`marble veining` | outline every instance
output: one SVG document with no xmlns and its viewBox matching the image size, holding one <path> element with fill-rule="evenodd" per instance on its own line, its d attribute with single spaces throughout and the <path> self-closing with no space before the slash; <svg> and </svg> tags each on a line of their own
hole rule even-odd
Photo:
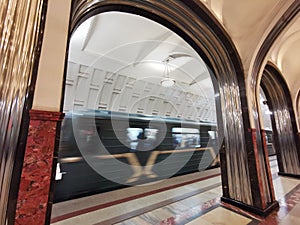
<svg viewBox="0 0 300 225">
<path fill-rule="evenodd" d="M 17 205 L 15 224 L 19 225 L 40 224 L 44 224 L 45 222 L 47 208 L 51 207 L 51 203 L 49 203 L 50 185 L 52 173 L 52 169 L 54 152 L 56 133 L 57 122 L 61 120 L 61 113 L 55 113 L 39 111 L 30 111 L 30 122 L 25 153 L 20 183 Z"/>
</svg>

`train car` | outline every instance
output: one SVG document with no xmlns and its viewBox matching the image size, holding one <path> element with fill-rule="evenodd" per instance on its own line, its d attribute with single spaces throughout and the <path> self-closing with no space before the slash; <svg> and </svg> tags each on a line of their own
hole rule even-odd
<svg viewBox="0 0 300 225">
<path fill-rule="evenodd" d="M 85 111 L 68 113 L 63 121 L 60 142 L 54 198 L 54 202 L 58 202 L 94 194 L 121 188 L 132 185 L 138 185 L 171 177 L 213 168 L 219 165 L 218 157 L 216 123 L 202 122 L 155 116 L 150 116 L 98 110 L 100 111 Z"/>
</svg>

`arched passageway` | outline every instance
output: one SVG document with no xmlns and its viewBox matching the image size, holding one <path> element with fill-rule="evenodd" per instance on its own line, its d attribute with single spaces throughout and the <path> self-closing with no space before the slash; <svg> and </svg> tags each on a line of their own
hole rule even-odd
<svg viewBox="0 0 300 225">
<path fill-rule="evenodd" d="M 69 49 L 64 105 L 63 112 L 67 114 L 63 124 L 59 154 L 60 179 L 56 183 L 54 202 L 61 201 L 99 192 L 160 180 L 176 175 L 199 171 L 218 165 L 217 157 L 219 148 L 216 143 L 217 135 L 214 90 L 209 70 L 197 53 L 182 39 L 175 33 L 160 24 L 141 16 L 130 13 L 114 11 L 109 11 L 94 15 L 80 24 L 71 37 Z M 70 158 L 80 156 L 80 152 L 87 162 L 85 166 L 74 162 Z M 96 155 L 108 155 L 106 160 L 102 157 L 98 162 L 92 158 Z M 86 118 L 85 124 L 79 122 Z"/>
<path fill-rule="evenodd" d="M 1 167 L 2 186 L 0 200 L 2 211 L 0 217 L 2 224 L 8 218 L 8 224 L 16 223 L 31 224 L 43 224 L 48 222 L 52 204 L 50 178 L 55 165 L 55 147 L 59 133 L 61 120 L 64 114 L 59 111 L 61 99 L 63 74 L 70 14 L 72 14 L 72 29 L 80 25 L 79 21 L 89 17 L 88 12 L 101 12 L 113 10 L 142 15 L 158 22 L 173 30 L 187 41 L 205 61 L 213 72 L 219 78 L 216 86 L 218 111 L 223 113 L 223 117 L 217 118 L 221 129 L 225 131 L 224 147 L 221 151 L 224 195 L 224 199 L 240 206 L 245 202 L 246 208 L 264 214 L 266 209 L 275 204 L 270 183 L 271 179 L 266 176 L 264 153 L 261 142 L 260 127 L 257 122 L 255 98 L 253 94 L 257 88 L 258 77 L 265 61 L 269 59 L 280 68 L 290 89 L 294 105 L 298 88 L 298 63 L 294 63 L 298 52 L 299 45 L 297 41 L 299 23 L 292 19 L 299 17 L 299 1 L 280 1 L 275 4 L 271 1 L 262 2 L 242 1 L 237 2 L 229 1 L 218 3 L 209 0 L 197 1 L 150 1 L 130 0 L 126 1 L 94 0 L 36 0 L 28 1 L 12 0 L 3 2 L 0 7 L 4 15 L 0 22 L 5 31 L 1 37 L 1 41 L 6 44 L 1 47 L 2 60 L 1 95 L 1 122 L 2 126 Z M 229 38 L 232 38 L 241 55 L 243 66 L 240 64 L 238 54 Z M 241 187 L 249 186 L 249 176 L 251 188 L 244 193 Z M 257 12 L 255 16 L 249 16 L 253 10 Z M 240 178 L 246 172 L 245 181 Z M 251 126 L 249 122 L 248 113 L 250 113 Z M 252 35 L 252 28 L 257 31 Z M 237 164 L 242 159 L 243 165 Z M 244 78 L 248 80 L 244 86 Z M 242 170 L 235 173 L 234 169 Z M 273 44 L 276 49 L 270 49 Z M 229 35 L 225 33 L 224 26 Z M 224 115 L 224 109 L 228 110 Z M 284 46 L 283 42 L 289 44 Z M 40 52 L 42 56 L 39 61 Z"/>
<path fill-rule="evenodd" d="M 211 75 L 216 77 L 216 83 L 214 83 L 216 98 L 217 117 L 219 132 L 219 137 L 224 136 L 224 140 L 220 153 L 222 173 L 223 191 L 223 201 L 229 202 L 256 213 L 260 214 L 264 214 L 277 205 L 272 194 L 272 186 L 269 186 L 268 177 L 265 170 L 261 171 L 256 161 L 260 160 L 255 152 L 253 142 L 253 136 L 249 120 L 243 71 L 239 57 L 233 44 L 221 26 L 205 8 L 201 3 L 184 3 L 177 1 L 172 2 L 159 1 L 150 3 L 143 1 L 119 1 L 117 6 L 109 1 L 93 2 L 79 1 L 73 5 L 73 12 L 71 22 L 71 30 L 73 31 L 86 19 L 95 14 L 111 11 L 118 11 L 136 14 L 147 17 L 167 27 L 175 32 L 190 44 L 200 56 L 209 68 Z"/>
<path fill-rule="evenodd" d="M 276 68 L 272 64 L 267 64 L 264 70 L 263 75 L 261 81 L 261 86 L 264 91 L 266 95 L 268 105 L 272 113 L 271 116 L 273 135 L 274 148 L 275 148 L 278 161 L 279 170 L 279 174 L 283 175 L 287 175 L 299 177 L 300 173 L 299 141 L 297 133 L 296 119 L 295 114 L 293 109 L 292 100 L 286 83 Z"/>
</svg>

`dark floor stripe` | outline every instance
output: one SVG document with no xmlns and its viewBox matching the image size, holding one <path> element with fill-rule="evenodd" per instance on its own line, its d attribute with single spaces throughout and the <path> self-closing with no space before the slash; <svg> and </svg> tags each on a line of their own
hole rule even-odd
<svg viewBox="0 0 300 225">
<path fill-rule="evenodd" d="M 74 217 L 87 213 L 105 208 L 122 203 L 140 198 L 155 194 L 182 186 L 187 185 L 198 182 L 215 177 L 220 175 L 220 173 L 215 174 L 211 175 L 208 176 L 193 180 L 184 182 L 166 187 L 151 191 L 139 194 L 121 199 L 106 203 L 95 206 L 80 210 L 65 214 L 51 219 L 51 223 L 53 223 L 68 219 Z M 127 215 L 123 215 L 119 217 L 116 217 L 116 220 L 121 221 L 122 221 L 127 219 L 125 218 L 131 218 L 144 213 L 145 212 L 150 211 L 157 208 L 159 204 L 163 204 L 164 207 L 165 205 L 165 201 L 162 202 L 157 204 L 150 207 L 150 206 L 144 209 L 140 209 Z M 273 173 L 272 176 L 273 180 L 277 179 L 279 177 L 277 173 Z M 197 194 L 193 193 L 188 193 L 187 195 L 191 194 L 189 197 L 190 197 Z M 173 197 L 172 202 L 168 203 L 169 204 L 175 202 Z M 277 163 L 276 165 L 270 167 L 273 168 L 277 167 Z M 201 194 L 202 189 L 198 190 Z M 276 160 L 276 158 L 271 160 L 271 161 Z M 170 200 L 166 200 L 167 203 Z M 112 220 L 108 220 L 109 223 Z M 217 186 L 221 185 L 222 184 L 218 184 Z M 183 196 L 178 196 L 181 197 Z"/>
<path fill-rule="evenodd" d="M 151 191 L 135 195 L 110 202 L 91 207 L 76 211 L 59 216 L 51 219 L 51 223 L 53 223 L 64 220 L 87 213 L 105 208 L 122 203 L 140 198 L 151 195 L 155 194 L 172 189 L 173 189 L 186 185 L 202 181 L 208 179 L 218 176 L 220 176 L 220 172 L 216 174 L 210 175 L 208 176 L 193 180 L 184 182 L 166 187 Z"/>
<path fill-rule="evenodd" d="M 182 195 L 174 197 L 170 199 L 164 200 L 158 203 L 139 209 L 133 211 L 126 214 L 103 221 L 93 225 L 108 225 L 121 222 L 140 215 L 163 207 L 171 204 L 194 196 L 205 192 L 220 186 L 222 184 L 218 182 L 218 183 L 209 186 L 192 192 L 186 193 Z"/>
<path fill-rule="evenodd" d="M 160 225 L 182 225 L 200 217 L 218 206 L 220 206 L 232 211 L 240 215 L 248 218 L 252 220 L 248 225 L 259 225 L 257 224 L 264 225 L 275 225 L 273 224 L 268 224 L 270 223 L 265 224 L 261 224 L 262 218 L 258 216 L 245 211 L 239 208 L 223 202 L 221 203 L 220 204 L 217 200 L 219 199 L 212 199 L 212 200 L 207 203 L 209 204 L 203 204 L 207 206 L 206 207 L 203 211 L 202 207 L 204 207 L 199 205 L 200 209 L 198 209 L 197 214 L 195 214 L 191 215 L 191 212 L 188 212 L 177 215 L 174 216 L 166 219 L 160 222 Z M 285 195 L 284 199 L 286 199 L 293 195 L 297 189 L 295 188 L 296 190 L 293 189 L 292 191 Z M 279 178 L 278 173 L 273 173 L 272 176 L 274 180 L 278 178 Z M 182 221 L 180 221 L 181 216 L 182 217 L 183 217 Z M 192 211 L 195 212 L 194 208 Z M 213 203 L 215 204 L 211 204 L 211 202 Z M 176 221 L 175 223 L 175 219 L 176 217 Z"/>
</svg>

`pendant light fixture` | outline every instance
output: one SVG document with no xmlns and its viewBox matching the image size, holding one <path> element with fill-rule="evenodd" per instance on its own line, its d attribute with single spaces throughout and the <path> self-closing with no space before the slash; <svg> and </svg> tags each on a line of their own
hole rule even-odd
<svg viewBox="0 0 300 225">
<path fill-rule="evenodd" d="M 170 75 L 170 71 L 169 64 L 170 58 L 166 58 L 168 59 L 164 60 L 165 64 L 164 74 L 164 78 L 161 80 L 160 84 L 164 87 L 173 87 L 171 86 L 175 85 L 176 81 L 168 76 Z"/>
</svg>

